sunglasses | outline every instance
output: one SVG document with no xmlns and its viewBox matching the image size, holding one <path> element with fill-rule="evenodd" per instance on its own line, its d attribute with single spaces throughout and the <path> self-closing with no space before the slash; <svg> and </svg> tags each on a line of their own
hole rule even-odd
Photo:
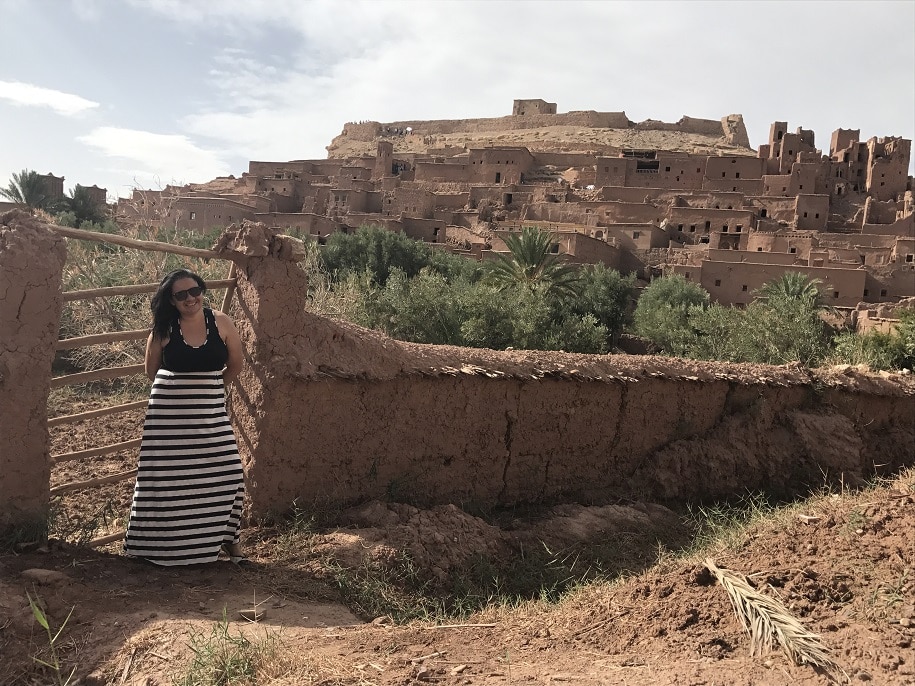
<svg viewBox="0 0 915 686">
<path fill-rule="evenodd" d="M 178 301 L 183 301 L 189 297 L 199 297 L 206 289 L 200 286 L 196 286 L 191 288 L 172 293 L 173 298 Z"/>
</svg>

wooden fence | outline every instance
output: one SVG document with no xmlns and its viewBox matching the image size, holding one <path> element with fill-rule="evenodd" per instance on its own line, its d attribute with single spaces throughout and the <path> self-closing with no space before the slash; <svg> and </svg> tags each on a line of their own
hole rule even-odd
<svg viewBox="0 0 915 686">
<path fill-rule="evenodd" d="M 150 252 L 159 252 L 206 259 L 224 259 L 214 251 L 174 245 L 167 243 L 134 239 L 117 235 L 56 226 L 49 226 L 58 233 L 69 238 L 107 243 Z M 51 389 L 102 380 L 116 379 L 144 373 L 144 364 L 133 364 L 65 375 L 52 378 Z M 69 350 L 85 346 L 147 339 L 149 329 L 125 330 L 61 339 L 57 343 L 56 350 Z M 65 302 L 138 294 L 155 293 L 159 283 L 120 286 L 65 292 L 62 297 Z M 67 461 L 94 458 L 140 447 L 141 438 L 81 450 L 50 455 L 52 465 Z M 146 406 L 146 400 L 132 402 L 98 408 L 70 415 L 53 418 L 48 421 L 49 428 L 134 410 Z M 123 481 L 134 478 L 138 470 L 132 470 L 90 479 L 59 484 L 49 490 L 52 496 Z M 220 310 L 228 311 L 236 283 L 234 262 L 232 263 L 226 279 L 208 281 L 208 289 L 226 289 Z M 87 544 L 91 547 L 96 547 L 123 539 L 126 532 L 122 530 L 92 540 Z"/>
</svg>

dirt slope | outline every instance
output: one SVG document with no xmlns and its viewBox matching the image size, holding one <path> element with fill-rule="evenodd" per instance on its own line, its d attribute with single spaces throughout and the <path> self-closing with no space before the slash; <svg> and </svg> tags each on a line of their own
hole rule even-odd
<svg viewBox="0 0 915 686">
<path fill-rule="evenodd" d="M 319 547 L 323 554 L 355 565 L 354 549 L 370 557 L 380 544 L 411 550 L 402 535 L 403 520 L 419 517 L 425 522 L 425 539 L 450 540 L 472 521 L 483 540 L 490 526 L 464 513 L 435 513 L 381 504 L 347 515 L 362 525 L 315 535 L 312 550 L 291 550 L 270 531 L 247 531 L 256 564 L 245 571 L 224 562 L 198 569 L 162 570 L 107 552 L 56 544 L 49 551 L 0 556 L 0 684 L 36 684 L 48 682 L 29 660 L 46 644 L 27 607 L 26 592 L 39 597 L 56 625 L 74 608 L 61 646 L 64 665 L 76 664 L 83 684 L 166 684 L 191 656 L 188 643 L 194 633 L 208 634 L 225 609 L 233 622 L 229 631 L 278 636 L 288 653 L 264 683 L 485 684 L 523 683 L 740 685 L 830 683 L 829 678 L 810 667 L 792 665 L 780 652 L 753 658 L 725 594 L 696 559 L 666 563 L 632 575 L 617 584 L 586 586 L 558 605 L 531 603 L 515 609 L 494 609 L 457 624 L 480 625 L 440 628 L 425 622 L 396 627 L 385 621 L 364 623 L 336 601 L 336 593 L 303 563 Z M 748 575 L 759 589 L 776 596 L 823 641 L 853 683 L 915 684 L 915 577 L 915 473 L 910 472 L 884 487 L 859 493 L 827 496 L 749 529 L 729 546 L 710 551 L 720 565 Z M 574 522 L 593 514 L 584 510 L 555 512 L 540 523 L 538 531 L 575 530 Z M 248 626 L 235 612 L 268 597 L 260 624 Z M 26 569 L 50 569 L 54 578 L 36 581 Z M 611 520 L 590 519 L 597 538 L 614 533 L 599 528 Z M 506 528 L 496 535 L 514 535 Z"/>
</svg>

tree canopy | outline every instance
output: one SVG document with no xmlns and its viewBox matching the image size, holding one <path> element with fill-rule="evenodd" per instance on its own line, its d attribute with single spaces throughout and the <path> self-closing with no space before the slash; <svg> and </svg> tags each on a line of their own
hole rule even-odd
<svg viewBox="0 0 915 686">
<path fill-rule="evenodd" d="M 487 282 L 502 290 L 515 286 L 523 286 L 533 289 L 537 288 L 552 296 L 564 297 L 577 295 L 579 290 L 580 270 L 577 266 L 565 263 L 562 257 L 551 252 L 553 241 L 553 235 L 535 227 L 524 227 L 519 234 L 509 233 L 504 239 L 510 255 L 497 254 L 497 260 L 489 264 L 485 278 Z"/>
</svg>

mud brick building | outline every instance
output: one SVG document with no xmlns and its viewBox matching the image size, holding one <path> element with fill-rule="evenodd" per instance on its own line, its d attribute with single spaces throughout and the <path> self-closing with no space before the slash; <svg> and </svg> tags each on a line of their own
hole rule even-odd
<svg viewBox="0 0 915 686">
<path fill-rule="evenodd" d="M 746 304 L 762 284 L 792 270 L 821 280 L 833 306 L 855 308 L 860 302 L 891 303 L 915 294 L 915 204 L 909 168 L 912 141 L 892 136 L 862 140 L 858 129 L 837 129 L 831 136 L 827 153 L 817 148 L 814 131 L 773 122 L 767 142 L 752 150 L 741 114 L 733 114 L 714 120 L 685 117 L 674 123 L 630 121 L 624 112 L 557 112 L 557 104 L 538 99 L 515 99 L 510 116 L 485 119 L 348 123 L 331 143 L 326 160 L 252 161 L 243 176 L 159 192 L 139 191 L 118 205 L 122 217 L 203 230 L 250 219 L 321 241 L 335 231 L 350 231 L 362 225 L 377 225 L 479 260 L 506 247 L 499 235 L 533 224 L 555 233 L 557 250 L 579 263 L 600 262 L 646 279 L 661 273 L 677 273 L 707 289 L 717 303 Z"/>
</svg>

